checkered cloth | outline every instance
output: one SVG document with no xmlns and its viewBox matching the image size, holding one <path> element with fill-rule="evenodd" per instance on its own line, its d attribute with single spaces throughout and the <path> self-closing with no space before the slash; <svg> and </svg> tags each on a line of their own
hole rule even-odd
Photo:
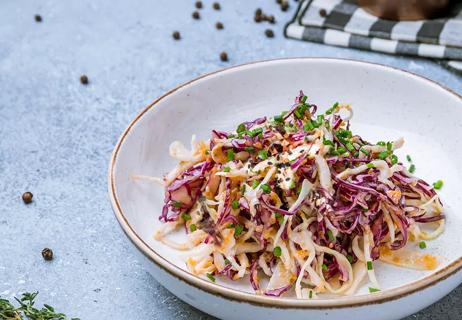
<svg viewBox="0 0 462 320">
<path fill-rule="evenodd" d="M 453 7 L 448 18 L 418 21 L 393 21 L 380 19 L 368 13 L 361 8 L 352 0 L 302 0 L 292 21 L 287 24 L 285 31 L 286 37 L 338 46 L 350 47 L 394 54 L 411 55 L 436 59 L 443 64 L 462 73 L 462 2 Z"/>
</svg>

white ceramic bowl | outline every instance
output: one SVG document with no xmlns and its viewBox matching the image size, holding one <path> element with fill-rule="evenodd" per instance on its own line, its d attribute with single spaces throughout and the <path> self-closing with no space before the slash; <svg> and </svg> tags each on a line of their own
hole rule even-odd
<svg viewBox="0 0 462 320">
<path fill-rule="evenodd" d="M 252 63 L 215 72 L 195 79 L 176 88 L 159 98 L 141 112 L 126 129 L 115 148 L 109 168 L 109 194 L 115 214 L 126 235 L 143 255 L 146 267 L 160 283 L 181 299 L 203 311 L 223 319 L 384 319 L 397 319 L 415 312 L 436 301 L 454 289 L 462 280 L 462 248 L 459 239 L 462 228 L 460 183 L 461 175 L 457 165 L 462 163 L 462 98 L 429 80 L 406 72 L 379 65 L 347 60 L 328 59 L 296 58 Z M 425 272 L 404 269 L 378 263 L 376 272 L 383 289 L 380 293 L 368 294 L 364 288 L 356 296 L 340 297 L 335 299 L 299 300 L 289 297 L 277 298 L 255 295 L 247 283 L 231 283 L 220 280 L 214 283 L 187 273 L 181 253 L 153 240 L 154 231 L 161 225 L 158 219 L 163 201 L 163 190 L 154 184 L 132 180 L 131 176 L 136 174 L 161 176 L 172 168 L 174 162 L 168 157 L 168 146 L 174 139 L 187 143 L 193 133 L 204 139 L 208 139 L 211 129 L 231 130 L 240 122 L 265 115 L 273 115 L 288 108 L 299 89 L 303 89 L 311 101 L 324 109 L 338 101 L 352 103 L 355 113 L 352 123 L 352 129 L 370 141 L 391 140 L 404 135 L 406 142 L 401 158 L 410 153 L 417 168 L 417 174 L 430 182 L 443 179 L 445 183 L 441 196 L 445 205 L 447 220 L 445 233 L 436 240 L 428 243 L 428 251 L 440 257 L 442 262 L 437 270 Z"/>
</svg>

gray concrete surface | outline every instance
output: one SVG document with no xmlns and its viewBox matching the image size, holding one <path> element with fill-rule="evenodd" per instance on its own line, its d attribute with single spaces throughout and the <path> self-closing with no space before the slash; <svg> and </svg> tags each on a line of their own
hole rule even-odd
<svg viewBox="0 0 462 320">
<path fill-rule="evenodd" d="M 399 57 L 287 40 L 282 37 L 283 24 L 290 19 L 294 4 L 289 13 L 282 13 L 273 1 L 221 1 L 222 11 L 213 11 L 209 0 L 204 0 L 201 21 L 192 20 L 193 1 L 145 0 L 130 1 L 112 0 L 1 0 L 0 8 L 0 295 L 9 298 L 24 291 L 40 290 L 40 301 L 51 304 L 70 315 L 88 319 L 210 319 L 210 317 L 176 299 L 143 270 L 112 214 L 106 191 L 107 164 L 113 147 L 122 131 L 139 110 L 165 91 L 193 77 L 226 66 L 262 59 L 299 56 L 319 56 L 349 58 L 382 63 L 421 74 L 462 93 L 461 78 L 428 60 Z M 462 312 L 462 288 L 460 287 L 441 301 L 408 319 L 459 319 Z M 253 11 L 260 6 L 277 17 L 274 40 L 265 38 L 263 30 L 269 26 L 253 23 Z M 46 245 L 55 251 L 55 259 L 51 262 L 43 262 L 40 252 Z M 24 190 L 31 190 L 35 195 L 33 204 L 25 206 L 19 198 Z M 225 49 L 230 57 L 230 63 L 220 62 L 218 55 Z M 85 87 L 79 83 L 80 74 L 87 74 L 91 84 Z M 179 30 L 184 38 L 175 42 L 171 37 L 172 30 Z M 224 22 L 225 30 L 217 31 L 214 27 L 216 21 Z M 34 14 L 41 14 L 44 20 L 40 24 L 34 21 Z"/>
</svg>

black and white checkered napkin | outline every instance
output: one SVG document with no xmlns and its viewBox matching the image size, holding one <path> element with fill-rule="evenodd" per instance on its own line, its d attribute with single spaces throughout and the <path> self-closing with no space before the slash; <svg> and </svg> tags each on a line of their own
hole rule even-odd
<svg viewBox="0 0 462 320">
<path fill-rule="evenodd" d="M 437 59 L 445 65 L 462 73 L 462 3 L 452 9 L 449 18 L 418 21 L 393 21 L 380 19 L 368 13 L 361 8 L 352 0 L 302 0 L 292 21 L 287 24 L 285 31 L 286 37 L 338 46 L 351 47 L 394 54 L 411 55 Z"/>
</svg>

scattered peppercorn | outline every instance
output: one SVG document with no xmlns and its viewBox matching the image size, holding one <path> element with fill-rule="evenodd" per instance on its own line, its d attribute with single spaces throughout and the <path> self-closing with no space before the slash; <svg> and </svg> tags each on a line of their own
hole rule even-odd
<svg viewBox="0 0 462 320">
<path fill-rule="evenodd" d="M 287 11 L 289 8 L 289 3 L 287 2 L 283 2 L 281 5 L 281 10 L 283 11 Z"/>
<path fill-rule="evenodd" d="M 44 248 L 42 251 L 42 256 L 44 260 L 49 261 L 53 259 L 53 251 L 49 248 Z"/>
<path fill-rule="evenodd" d="M 25 204 L 28 204 L 32 202 L 33 194 L 31 192 L 27 191 L 28 192 L 24 192 L 22 196 L 22 199 Z"/>
<path fill-rule="evenodd" d="M 256 17 L 257 15 L 261 16 L 262 14 L 263 13 L 261 8 L 257 8 L 255 12 Z"/>
<path fill-rule="evenodd" d="M 221 8 L 220 4 L 218 2 L 214 2 L 216 3 L 213 3 L 213 9 L 218 10 L 222 9 Z"/>
<path fill-rule="evenodd" d="M 221 52 L 220 56 L 220 60 L 224 62 L 228 61 L 228 56 L 226 52 Z"/>
<path fill-rule="evenodd" d="M 262 16 L 260 15 L 255 15 L 254 20 L 255 22 L 260 23 L 262 20 Z"/>
<path fill-rule="evenodd" d="M 172 35 L 175 40 L 180 40 L 181 38 L 180 32 L 176 31 L 174 31 Z"/>
<path fill-rule="evenodd" d="M 216 26 L 216 29 L 221 30 L 224 28 L 224 27 L 223 23 L 219 22 L 217 22 L 215 26 Z"/>
<path fill-rule="evenodd" d="M 202 9 L 203 7 L 203 5 L 201 1 L 196 1 L 195 6 L 197 9 Z"/>
<path fill-rule="evenodd" d="M 268 18 L 266 19 L 269 23 L 274 24 L 276 21 L 274 16 L 272 15 L 266 17 Z"/>
<path fill-rule="evenodd" d="M 327 11 L 324 9 L 320 9 L 319 12 L 319 14 L 321 17 L 325 17 L 327 15 Z"/>
<path fill-rule="evenodd" d="M 266 29 L 265 31 L 265 35 L 269 38 L 273 38 L 274 36 L 274 32 L 270 29 Z"/>
<path fill-rule="evenodd" d="M 36 22 L 42 22 L 42 17 L 39 15 L 35 15 L 34 18 Z"/>
<path fill-rule="evenodd" d="M 80 80 L 81 84 L 86 85 L 89 83 L 89 80 L 87 76 L 86 75 L 82 75 L 80 78 Z"/>
<path fill-rule="evenodd" d="M 197 20 L 200 19 L 200 15 L 198 11 L 194 11 L 192 14 L 192 17 Z"/>
<path fill-rule="evenodd" d="M 282 4 L 282 0 L 276 0 L 277 5 L 278 4 Z"/>
</svg>

